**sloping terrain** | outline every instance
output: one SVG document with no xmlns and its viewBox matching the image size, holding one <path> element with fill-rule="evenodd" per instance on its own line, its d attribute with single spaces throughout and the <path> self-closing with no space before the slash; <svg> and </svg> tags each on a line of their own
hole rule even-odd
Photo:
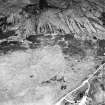
<svg viewBox="0 0 105 105">
<path fill-rule="evenodd" d="M 92 74 L 94 73 L 99 65 L 104 62 L 105 48 L 104 49 L 105 43 L 104 36 L 105 32 L 104 15 L 105 15 L 104 10 L 104 1 L 100 0 L 101 1 L 95 0 L 90 1 L 88 0 L 70 0 L 72 1 L 64 0 L 65 1 L 60 0 L 56 1 L 56 0 L 35 1 L 31 0 L 13 1 L 9 0 L 6 2 L 1 1 L 0 12 L 1 13 L 0 18 L 0 87 L 0 105 L 52 105 L 59 100 L 63 96 L 77 87 Z"/>
</svg>

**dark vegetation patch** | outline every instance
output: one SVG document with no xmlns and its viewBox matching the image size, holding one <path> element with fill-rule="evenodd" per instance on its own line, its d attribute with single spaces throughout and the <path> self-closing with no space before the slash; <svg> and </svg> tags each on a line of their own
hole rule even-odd
<svg viewBox="0 0 105 105">
<path fill-rule="evenodd" d="M 39 47 L 40 46 L 42 41 L 41 40 L 43 39 L 44 35 L 43 34 L 41 35 L 31 35 L 25 39 L 32 43 L 29 44 L 29 46 L 31 49 L 35 49 Z"/>
<path fill-rule="evenodd" d="M 0 28 L 0 40 L 8 38 L 11 36 L 16 36 L 15 31 L 11 31 L 3 32 Z"/>
<path fill-rule="evenodd" d="M 82 58 L 86 57 L 87 54 L 89 54 L 91 55 L 92 54 L 95 54 L 96 56 L 96 52 L 97 48 L 96 50 L 97 46 L 97 43 L 92 41 L 93 40 L 83 40 L 85 41 L 78 39 L 77 39 L 73 36 L 75 35 L 69 34 L 65 34 L 67 35 L 62 35 L 58 37 L 56 43 L 57 41 L 57 43 L 61 48 L 64 55 L 75 56 L 80 56 L 78 57 Z M 90 52 L 91 52 L 91 54 L 90 54 Z"/>
<path fill-rule="evenodd" d="M 66 41 L 60 41 L 59 40 L 58 45 L 62 47 L 62 48 L 67 46 L 68 45 L 64 42 Z"/>
<path fill-rule="evenodd" d="M 92 37 L 94 38 L 92 39 L 97 40 L 97 37 L 95 36 Z"/>
<path fill-rule="evenodd" d="M 44 36 L 42 35 L 31 35 L 25 39 L 33 43 L 37 43 L 37 44 L 41 42 L 40 39 L 40 38 Z"/>
<path fill-rule="evenodd" d="M 84 49 L 82 49 L 81 45 L 81 41 L 73 37 L 75 36 L 68 34 L 66 35 L 61 35 L 60 39 L 59 37 L 58 40 L 58 44 L 61 48 L 64 55 L 66 55 L 73 56 L 78 55 L 82 57 L 85 55 Z"/>
<path fill-rule="evenodd" d="M 105 46 L 105 40 L 99 40 L 99 47 L 104 48 Z"/>
<path fill-rule="evenodd" d="M 90 40 L 86 40 L 83 42 L 85 49 L 93 49 L 94 47 L 94 43 Z"/>
<path fill-rule="evenodd" d="M 7 23 L 7 17 L 5 16 L 3 17 L 1 17 L 0 20 L 0 40 L 5 39 L 11 36 L 16 36 L 15 31 L 10 31 L 6 29 L 7 27 L 13 25 L 11 23 Z"/>
<path fill-rule="evenodd" d="M 64 90 L 68 87 L 66 85 L 61 85 L 61 90 Z"/>
<path fill-rule="evenodd" d="M 105 60 L 103 60 L 102 59 L 101 64 L 104 64 L 105 62 Z"/>
<path fill-rule="evenodd" d="M 102 84 L 101 82 L 100 86 L 103 91 L 105 91 L 105 84 Z"/>
<path fill-rule="evenodd" d="M 1 16 L 0 19 L 0 28 L 1 28 L 5 29 L 7 25 L 8 26 L 11 26 L 13 24 L 8 22 L 7 21 L 8 16 Z"/>
<path fill-rule="evenodd" d="M 82 58 L 86 57 L 87 52 L 86 51 L 90 49 L 91 50 L 95 50 L 94 47 L 95 47 L 95 43 L 92 42 L 92 40 L 88 40 L 82 41 L 78 39 L 75 38 L 74 35 L 70 34 L 62 35 L 55 35 L 57 36 L 47 35 L 47 36 L 43 34 L 39 35 L 31 35 L 25 39 L 31 42 L 30 47 L 31 49 L 35 49 L 41 46 L 41 45 L 43 42 L 45 46 L 49 45 L 53 46 L 54 45 L 59 45 L 61 48 L 63 54 L 69 56 L 80 56 L 78 57 Z"/>
<path fill-rule="evenodd" d="M 88 83 L 84 84 L 85 85 L 81 84 L 81 86 L 73 92 L 71 94 L 74 98 L 75 103 L 76 103 L 82 99 L 84 95 L 85 97 L 86 93 L 86 92 L 89 87 L 88 88 Z"/>
<path fill-rule="evenodd" d="M 67 47 L 66 41 L 67 43 L 71 41 L 72 41 L 73 44 L 73 39 L 74 41 L 73 36 L 68 35 L 70 34 L 66 35 L 59 35 L 53 36 L 49 34 L 50 35 L 39 34 L 41 35 L 31 35 L 25 39 L 31 42 L 30 46 L 31 45 L 32 46 L 36 46 L 41 44 L 42 42 L 46 45 L 54 45 L 58 44 L 61 48 Z M 76 43 L 75 42 L 75 44 L 76 44 Z"/>
<path fill-rule="evenodd" d="M 7 22 L 7 17 L 5 16 L 3 17 L 1 17 L 0 20 L 0 26 L 4 25 L 5 24 L 6 25 L 7 24 L 6 20 Z"/>
<path fill-rule="evenodd" d="M 103 26 L 105 26 L 105 12 L 102 12 L 101 16 L 98 18 L 103 22 Z"/>
<path fill-rule="evenodd" d="M 46 0 L 39 0 L 39 7 L 40 9 L 44 9 L 44 8 L 48 7 L 48 4 Z"/>
<path fill-rule="evenodd" d="M 83 49 L 81 49 L 81 48 L 74 45 L 69 45 L 68 48 L 63 48 L 63 52 L 65 55 L 74 56 L 76 55 L 83 56 L 85 55 L 85 51 L 84 53 Z"/>
<path fill-rule="evenodd" d="M 86 92 L 86 90 L 82 91 L 78 90 L 80 91 L 77 91 L 76 96 L 74 99 L 75 103 L 77 103 L 77 101 L 81 100 L 85 94 Z"/>
<path fill-rule="evenodd" d="M 42 44 L 42 46 L 46 46 L 50 45 L 51 46 L 56 45 L 54 44 L 58 41 L 56 40 L 55 42 L 55 39 L 52 39 L 52 35 L 47 35 L 42 34 L 38 35 L 31 35 L 25 39 L 30 42 L 31 42 L 29 45 L 31 49 L 34 49 L 40 47 Z"/>
<path fill-rule="evenodd" d="M 104 55 L 105 51 L 105 40 L 98 40 L 98 45 L 97 56 L 104 56 L 105 54 Z"/>
<path fill-rule="evenodd" d="M 29 4 L 25 6 L 21 9 L 27 13 L 34 15 L 38 14 L 39 12 L 40 14 L 40 9 L 38 5 L 36 4 Z"/>
<path fill-rule="evenodd" d="M 11 52 L 19 50 L 26 50 L 27 48 L 22 46 L 22 44 L 21 43 L 17 41 L 13 41 L 9 42 L 7 41 L 3 41 L 5 42 L 0 43 L 0 53 L 3 54 L 8 54 L 6 53 Z"/>
<path fill-rule="evenodd" d="M 32 49 L 36 49 L 40 47 L 40 44 L 36 44 L 33 43 L 29 44 L 29 48 Z"/>
<path fill-rule="evenodd" d="M 71 34 L 67 34 L 63 36 L 65 40 L 70 40 L 74 39 L 74 35 Z"/>
<path fill-rule="evenodd" d="M 57 83 L 65 83 L 66 82 L 64 76 L 60 77 L 59 77 L 56 75 L 52 77 L 48 80 L 43 81 L 42 84 Z M 63 89 L 61 90 L 66 89 L 66 87 L 67 86 L 63 85 L 65 87 L 60 87 Z"/>
<path fill-rule="evenodd" d="M 31 75 L 28 77 L 33 78 L 34 78 L 34 75 Z"/>
</svg>

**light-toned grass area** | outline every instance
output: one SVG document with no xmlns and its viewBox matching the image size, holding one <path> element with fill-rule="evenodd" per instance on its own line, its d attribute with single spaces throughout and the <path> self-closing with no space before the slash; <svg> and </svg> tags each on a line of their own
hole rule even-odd
<svg viewBox="0 0 105 105">
<path fill-rule="evenodd" d="M 45 47 L 40 49 L 40 48 L 36 50 L 28 50 L 25 52 L 21 51 L 14 52 L 11 54 L 3 56 L 0 57 L 0 101 L 0 105 L 1 105 L 1 103 L 5 105 L 53 105 L 51 104 L 65 94 L 65 92 L 66 92 L 74 88 L 75 88 L 75 86 L 79 84 L 81 80 L 87 76 L 87 75 L 92 72 L 90 71 L 94 66 L 95 65 L 93 61 L 85 61 L 77 63 L 75 59 L 73 60 L 72 58 L 69 62 L 65 60 L 60 48 L 57 46 L 53 46 L 55 47 Z M 67 90 L 62 92 L 56 82 L 55 86 L 52 85 L 48 86 L 43 86 L 40 84 L 41 82 L 49 79 L 55 75 L 60 75 L 64 76 L 67 82 L 68 87 Z M 33 75 L 33 78 L 30 78 L 30 75 Z M 72 70 L 72 66 L 74 67 L 74 71 Z M 35 103 L 33 104 L 27 104 L 28 103 Z M 26 103 L 26 104 L 22 104 L 22 103 Z M 7 102 L 7 104 L 4 103 Z"/>
</svg>

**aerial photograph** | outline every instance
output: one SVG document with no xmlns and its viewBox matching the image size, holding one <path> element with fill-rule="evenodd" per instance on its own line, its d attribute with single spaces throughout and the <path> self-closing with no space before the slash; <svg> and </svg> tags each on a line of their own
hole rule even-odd
<svg viewBox="0 0 105 105">
<path fill-rule="evenodd" d="M 105 0 L 0 0 L 0 105 L 105 105 Z"/>
</svg>

